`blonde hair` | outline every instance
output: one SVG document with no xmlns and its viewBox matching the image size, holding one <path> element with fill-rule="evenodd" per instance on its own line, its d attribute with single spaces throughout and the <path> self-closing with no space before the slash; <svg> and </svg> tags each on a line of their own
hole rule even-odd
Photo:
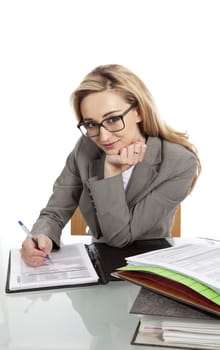
<svg viewBox="0 0 220 350">
<path fill-rule="evenodd" d="M 106 65 L 98 66 L 87 75 L 76 90 L 71 94 L 71 102 L 73 105 L 78 121 L 82 121 L 82 117 L 80 108 L 82 100 L 88 95 L 96 92 L 100 92 L 111 89 L 118 93 L 130 104 L 136 104 L 139 112 L 142 117 L 142 121 L 140 125 L 142 133 L 149 136 L 159 137 L 165 140 L 182 145 L 187 149 L 194 154 L 197 161 L 197 173 L 191 185 L 190 192 L 192 191 L 201 171 L 201 165 L 196 148 L 193 144 L 188 141 L 188 134 L 183 132 L 178 132 L 165 123 L 160 117 L 154 100 L 149 90 L 140 78 L 128 69 L 120 65 L 112 64 Z"/>
</svg>

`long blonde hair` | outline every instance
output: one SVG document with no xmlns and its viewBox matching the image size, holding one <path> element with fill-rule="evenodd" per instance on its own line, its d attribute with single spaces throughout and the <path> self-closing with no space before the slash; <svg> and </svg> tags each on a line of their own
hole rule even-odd
<svg viewBox="0 0 220 350">
<path fill-rule="evenodd" d="M 71 102 L 74 108 L 78 121 L 82 120 L 81 110 L 80 108 L 82 100 L 91 93 L 100 92 L 108 89 L 112 89 L 119 94 L 130 104 L 136 104 L 139 112 L 142 117 L 142 121 L 140 125 L 142 133 L 149 136 L 159 137 L 165 140 L 182 145 L 187 149 L 194 154 L 197 161 L 197 173 L 192 183 L 190 190 L 191 192 L 201 172 L 201 165 L 197 150 L 193 144 L 189 142 L 187 133 L 176 131 L 168 125 L 161 119 L 152 95 L 146 86 L 140 78 L 128 69 L 123 66 L 114 64 L 98 66 L 87 75 L 76 90 L 71 94 Z"/>
</svg>

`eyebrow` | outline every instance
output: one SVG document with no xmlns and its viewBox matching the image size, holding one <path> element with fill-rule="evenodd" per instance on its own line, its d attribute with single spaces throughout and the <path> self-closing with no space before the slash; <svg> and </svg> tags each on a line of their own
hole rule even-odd
<svg viewBox="0 0 220 350">
<path fill-rule="evenodd" d="M 115 113 L 123 113 L 118 111 L 120 110 L 112 110 L 114 111 L 110 111 L 106 113 L 102 116 L 103 120 L 106 116 L 107 117 L 112 114 Z M 84 121 L 88 121 L 95 120 L 93 118 L 83 118 Z"/>
</svg>

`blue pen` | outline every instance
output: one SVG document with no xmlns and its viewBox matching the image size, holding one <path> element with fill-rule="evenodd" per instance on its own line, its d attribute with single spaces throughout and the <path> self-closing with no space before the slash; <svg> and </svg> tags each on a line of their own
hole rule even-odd
<svg viewBox="0 0 220 350">
<path fill-rule="evenodd" d="M 18 221 L 19 224 L 23 230 L 26 234 L 28 238 L 32 239 L 32 240 L 35 244 L 37 249 L 39 249 L 38 245 L 38 241 L 37 240 L 31 233 L 24 224 L 20 221 Z M 45 256 L 48 260 L 49 259 L 49 255 L 48 254 Z"/>
</svg>

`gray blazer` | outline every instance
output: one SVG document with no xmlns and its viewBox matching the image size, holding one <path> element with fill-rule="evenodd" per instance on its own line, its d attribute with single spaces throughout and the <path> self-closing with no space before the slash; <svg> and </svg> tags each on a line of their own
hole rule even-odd
<svg viewBox="0 0 220 350">
<path fill-rule="evenodd" d="M 47 205 L 42 211 L 32 230 L 33 234 L 42 233 L 47 234 L 58 246 L 60 242 L 60 236 L 63 228 L 70 219 L 78 204 L 91 231 L 96 238 L 102 237 L 107 244 L 114 246 L 122 247 L 138 239 L 158 238 L 168 236 L 171 230 L 176 208 L 187 195 L 193 179 L 197 171 L 197 163 L 194 155 L 183 146 L 162 140 L 156 137 L 148 137 L 147 148 L 143 161 L 135 166 L 125 192 L 123 185 L 122 176 L 118 175 L 107 179 L 103 178 L 105 154 L 89 138 L 81 137 L 78 141 L 73 151 L 69 154 L 64 168 L 54 184 L 53 193 L 49 200 Z"/>
</svg>

